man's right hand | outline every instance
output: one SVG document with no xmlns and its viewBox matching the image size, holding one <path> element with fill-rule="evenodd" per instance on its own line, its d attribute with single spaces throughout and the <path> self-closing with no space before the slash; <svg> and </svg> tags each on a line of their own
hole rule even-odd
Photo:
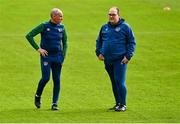
<svg viewBox="0 0 180 124">
<path fill-rule="evenodd" d="M 45 49 L 39 48 L 38 51 L 40 54 L 41 55 L 44 57 L 44 56 L 48 56 L 48 53 Z"/>
<path fill-rule="evenodd" d="M 98 58 L 100 61 L 104 61 L 104 57 L 101 53 L 98 57 Z"/>
</svg>

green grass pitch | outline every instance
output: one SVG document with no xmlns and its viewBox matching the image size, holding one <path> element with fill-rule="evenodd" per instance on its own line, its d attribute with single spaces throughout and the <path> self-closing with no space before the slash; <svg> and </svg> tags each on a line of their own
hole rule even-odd
<svg viewBox="0 0 180 124">
<path fill-rule="evenodd" d="M 9 123 L 13 122 L 18 123 L 22 122 L 26 123 L 35 122 L 42 123 L 65 122 L 97 122 L 107 123 L 138 122 L 152 122 L 163 123 L 173 122 L 180 123 L 180 4 L 179 0 L 40 0 L 0 0 L 0 123 Z M 134 56 L 128 66 L 126 83 L 128 91 L 127 96 L 127 112 L 115 112 L 106 110 L 114 105 L 114 100 L 109 79 L 102 62 L 98 61 L 95 55 L 95 42 L 101 25 L 108 21 L 108 11 L 111 6 L 116 6 L 120 7 L 121 15 L 131 26 L 135 34 L 137 43 L 137 48 Z M 67 57 L 63 66 L 61 78 L 61 91 L 59 105 L 60 111 L 51 111 L 52 84 L 52 80 L 46 85 L 42 98 L 42 108 L 37 110 L 34 105 L 34 94 L 41 75 L 40 70 L 39 54 L 32 48 L 25 38 L 25 35 L 34 27 L 41 23 L 49 20 L 49 16 L 50 10 L 55 7 L 62 9 L 64 13 L 64 23 L 66 27 L 68 35 L 68 44 L 69 44 Z M 163 8 L 165 5 L 170 5 L 171 11 L 164 11 Z M 39 35 L 35 38 L 39 45 Z"/>
</svg>

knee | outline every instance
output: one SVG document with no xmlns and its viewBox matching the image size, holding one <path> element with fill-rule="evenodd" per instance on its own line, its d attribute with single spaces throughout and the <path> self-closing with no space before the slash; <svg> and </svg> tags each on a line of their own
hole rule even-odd
<svg viewBox="0 0 180 124">
<path fill-rule="evenodd" d="M 125 84 L 125 80 L 123 80 L 119 78 L 115 78 L 115 82 L 117 82 L 117 86 L 118 85 L 120 89 L 124 89 L 126 87 Z"/>
<path fill-rule="evenodd" d="M 124 91 L 125 89 L 126 91 L 126 87 L 125 83 L 119 83 L 119 86 L 120 90 Z"/>
<path fill-rule="evenodd" d="M 41 80 L 43 83 L 47 83 L 48 82 L 50 78 L 48 77 L 42 77 Z"/>
<path fill-rule="evenodd" d="M 59 84 L 60 82 L 60 78 L 58 77 L 54 77 L 56 78 L 53 78 L 54 83 Z"/>
<path fill-rule="evenodd" d="M 121 75 L 119 76 L 120 75 L 115 75 L 114 80 L 115 78 L 115 80 L 120 86 L 124 87 L 125 85 L 125 77 Z"/>
</svg>

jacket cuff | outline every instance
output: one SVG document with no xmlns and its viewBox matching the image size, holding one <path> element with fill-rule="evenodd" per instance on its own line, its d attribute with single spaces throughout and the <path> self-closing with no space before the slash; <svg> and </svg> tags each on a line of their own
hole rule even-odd
<svg viewBox="0 0 180 124">
<path fill-rule="evenodd" d="M 131 56 L 127 54 L 128 55 L 125 55 L 128 60 L 132 59 L 131 58 Z"/>
<path fill-rule="evenodd" d="M 97 57 L 101 54 L 100 51 L 96 50 L 95 53 L 96 51 L 96 55 Z"/>
</svg>

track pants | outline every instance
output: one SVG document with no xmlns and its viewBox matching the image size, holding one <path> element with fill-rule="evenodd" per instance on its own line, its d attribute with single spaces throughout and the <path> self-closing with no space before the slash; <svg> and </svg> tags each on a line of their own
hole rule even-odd
<svg viewBox="0 0 180 124">
<path fill-rule="evenodd" d="M 121 104 L 126 105 L 126 87 L 125 83 L 126 71 L 127 65 L 125 64 L 121 64 L 121 61 L 119 60 L 120 61 L 116 61 L 112 63 L 106 63 L 105 61 L 105 68 L 108 73 L 109 76 L 112 84 L 112 88 L 116 103 L 116 104 L 120 103 Z"/>
<path fill-rule="evenodd" d="M 62 65 L 58 60 L 58 59 L 55 58 L 55 59 L 48 57 L 41 57 L 41 66 L 42 78 L 40 79 L 36 93 L 39 96 L 41 96 L 45 86 L 49 80 L 50 78 L 50 72 L 52 69 L 53 84 L 54 82 L 53 89 L 53 96 L 52 103 L 54 104 L 58 104 L 58 100 L 60 91 L 60 77 Z"/>
</svg>

